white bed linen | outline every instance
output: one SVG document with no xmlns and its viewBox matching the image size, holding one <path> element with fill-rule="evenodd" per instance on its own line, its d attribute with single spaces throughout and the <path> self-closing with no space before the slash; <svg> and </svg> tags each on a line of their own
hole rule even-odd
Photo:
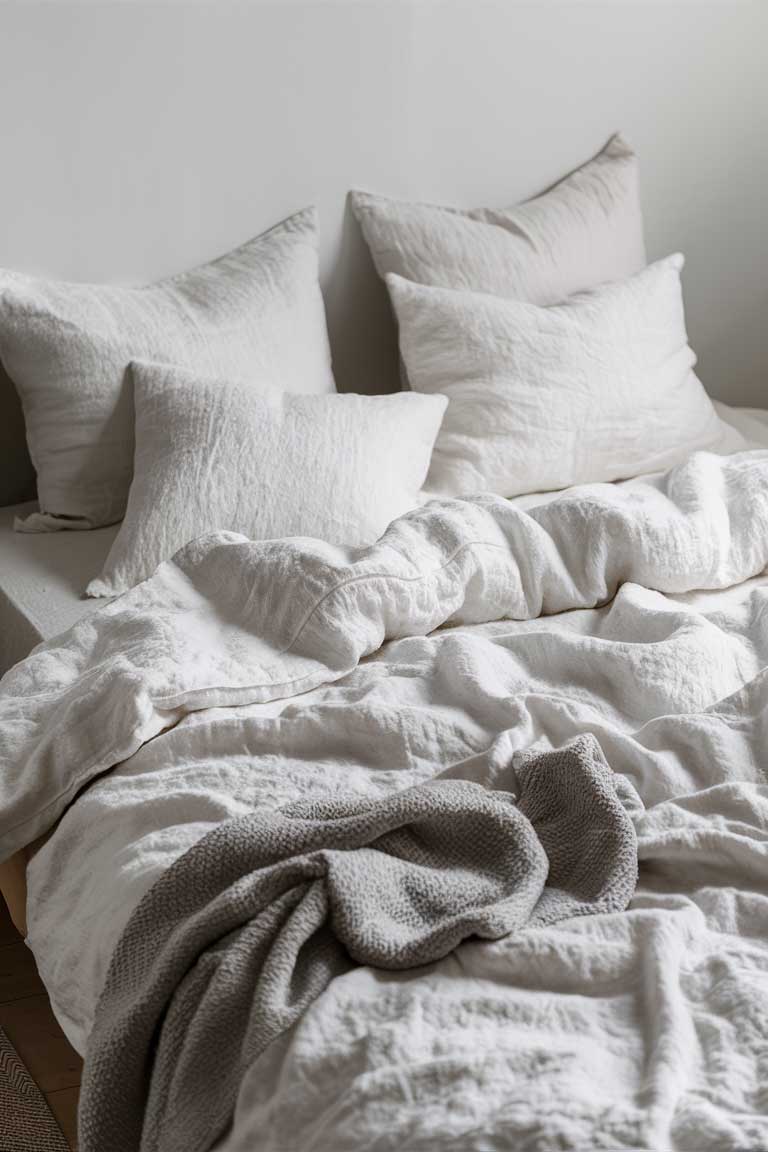
<svg viewBox="0 0 768 1152">
<path fill-rule="evenodd" d="M 323 300 L 318 279 L 318 219 L 312 206 L 288 218 L 234 250 L 210 262 L 149 285 L 89 284 L 46 279 L 0 268 L 0 353 L 21 401 L 31 458 L 35 467 L 40 508 L 20 530 L 33 532 L 83 529 L 115 523 L 124 513 L 133 470 L 134 414 L 126 368 L 132 359 L 148 359 L 195 368 L 205 375 L 245 375 L 256 390 L 269 381 L 287 391 L 322 394 L 335 391 Z"/>
<path fill-rule="evenodd" d="M 436 442 L 425 488 L 434 493 L 461 495 L 485 489 L 506 497 L 598 481 L 612 481 L 672 467 L 692 451 L 717 444 L 723 426 L 693 369 L 696 358 L 687 341 L 680 276 L 684 258 L 679 253 L 648 266 L 628 279 L 606 284 L 547 307 L 480 293 L 421 285 L 390 274 L 386 280 L 398 322 L 401 352 L 413 391 L 448 396 L 449 403 Z"/>
<path fill-rule="evenodd" d="M 400 392 L 384 396 L 363 396 L 354 394 L 296 395 L 263 386 L 255 396 L 253 382 L 229 378 L 208 378 L 174 367 L 136 362 L 131 365 L 135 416 L 134 474 L 123 524 L 100 575 L 87 586 L 88 596 L 103 597 L 124 592 L 146 578 L 190 539 L 223 526 L 258 540 L 309 534 L 331 542 L 360 546 L 378 539 L 390 522 L 416 505 L 430 465 L 433 447 L 448 402 L 446 397 Z"/>
<path fill-rule="evenodd" d="M 768 579 L 760 577 L 724 591 L 667 596 L 627 583 L 609 606 L 517 623 L 504 621 L 391 642 L 344 679 L 292 700 L 194 713 L 90 788 L 67 814 L 29 867 L 29 938 L 61 1022 L 77 1047 L 83 1048 L 112 943 L 141 895 L 168 864 L 219 820 L 327 787 L 385 790 L 434 771 L 420 756 L 415 733 L 439 746 L 441 761 L 462 774 L 485 776 L 517 747 L 561 743 L 580 731 L 595 731 L 611 764 L 638 785 L 649 811 L 639 824 L 642 877 L 631 911 L 532 932 L 494 946 L 472 945 L 418 975 L 355 971 L 332 985 L 295 1029 L 253 1066 L 242 1088 L 237 1127 L 227 1149 L 340 1148 L 427 1149 L 439 1122 L 442 1149 L 525 1147 L 627 1147 L 691 1149 L 763 1148 L 768 1140 L 764 1067 L 756 1076 L 754 1052 L 768 1050 L 768 787 L 744 767 L 765 743 L 762 710 L 768 661 Z M 324 733 L 339 707 L 351 705 L 366 721 L 337 748 L 323 746 Z M 282 756 L 267 752 L 270 732 L 280 739 Z M 256 773 L 248 755 L 252 740 L 261 753 Z M 463 681 L 463 705 L 455 706 L 456 677 Z"/>
<path fill-rule="evenodd" d="M 83 596 L 86 584 L 100 572 L 120 525 L 115 525 L 87 532 L 28 534 L 14 533 L 13 524 L 15 517 L 24 519 L 37 507 L 33 502 L 0 508 L 0 675 L 25 656 L 39 643 L 64 631 L 85 615 L 98 609 L 107 601 L 94 601 Z M 739 430 L 752 443 L 768 447 L 768 410 L 738 409 L 716 404 L 720 416 L 730 426 Z M 554 498 L 556 493 L 527 495 L 516 502 L 524 508 Z M 712 450 L 732 451 L 737 445 L 726 429 L 722 445 Z"/>
</svg>

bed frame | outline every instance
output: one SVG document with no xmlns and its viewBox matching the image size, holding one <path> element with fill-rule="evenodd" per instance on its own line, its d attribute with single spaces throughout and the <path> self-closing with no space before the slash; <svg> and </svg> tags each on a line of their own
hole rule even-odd
<svg viewBox="0 0 768 1152">
<path fill-rule="evenodd" d="M 27 863 L 32 853 L 31 847 L 20 850 L 0 865 L 0 893 L 4 899 L 14 925 L 22 937 L 26 937 L 27 930 L 26 915 L 26 899 L 27 895 L 26 874 Z"/>
</svg>

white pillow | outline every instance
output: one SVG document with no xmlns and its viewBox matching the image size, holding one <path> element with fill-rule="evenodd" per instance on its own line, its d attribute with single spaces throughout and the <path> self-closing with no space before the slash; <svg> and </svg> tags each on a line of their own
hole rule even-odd
<svg viewBox="0 0 768 1152">
<path fill-rule="evenodd" d="M 119 520 L 123 515 L 131 479 L 133 452 L 133 408 L 125 374 L 131 359 L 143 358 L 183 365 L 205 374 L 240 375 L 293 392 L 323 393 L 335 390 L 318 271 L 316 211 L 310 207 L 220 259 L 173 278 L 140 288 L 55 282 L 0 270 L 0 356 L 21 397 L 31 457 L 37 471 L 38 495 L 41 511 L 20 527 L 35 531 L 68 527 L 89 528 Z"/>
<path fill-rule="evenodd" d="M 672 466 L 690 451 L 715 443 L 720 435 L 720 420 L 692 369 L 696 358 L 687 343 L 680 278 L 683 256 L 675 255 L 650 266 L 628 280 L 572 296 L 562 304 L 544 307 L 483 294 L 418 285 L 393 275 L 387 278 L 400 328 L 401 350 L 413 389 L 426 393 L 444 393 L 449 400 L 426 485 L 427 491 L 457 495 L 486 490 L 505 496 L 563 488 L 577 483 L 621 479 Z"/>
<path fill-rule="evenodd" d="M 599 154 L 538 197 L 515 207 L 498 211 L 487 209 L 467 211 L 427 204 L 403 202 L 355 190 L 349 196 L 380 275 L 395 274 L 418 283 L 455 289 L 463 288 L 542 304 L 559 301 L 578 291 L 634 274 L 646 264 L 636 156 L 619 135 L 613 137 Z"/>
<path fill-rule="evenodd" d="M 444 397 L 409 394 L 300 396 L 265 390 L 248 381 L 207 380 L 175 367 L 138 363 L 132 365 L 136 418 L 135 467 L 125 518 L 99 577 L 88 584 L 87 595 L 106 596 L 122 592 L 150 575 L 158 565 L 195 536 L 224 528 L 258 539 L 298 535 L 317 537 L 335 544 L 358 546 L 374 542 L 393 519 L 416 506 L 429 466 L 432 449 L 447 402 Z"/>
</svg>

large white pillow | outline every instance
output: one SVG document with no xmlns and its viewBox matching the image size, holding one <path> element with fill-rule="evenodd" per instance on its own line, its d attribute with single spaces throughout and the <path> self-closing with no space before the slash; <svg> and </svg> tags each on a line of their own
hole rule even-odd
<svg viewBox="0 0 768 1152">
<path fill-rule="evenodd" d="M 21 397 L 31 457 L 36 470 L 40 511 L 21 527 L 31 530 L 97 526 L 121 519 L 131 480 L 133 453 L 133 408 L 125 371 L 132 359 L 142 358 L 188 366 L 203 374 L 239 375 L 292 392 L 323 393 L 334 390 L 322 297 L 318 281 L 317 222 L 314 208 L 299 213 L 218 260 L 167 280 L 142 288 L 56 282 L 0 270 L 0 356 Z"/>
<path fill-rule="evenodd" d="M 426 484 L 427 491 L 457 495 L 486 490 L 508 497 L 530 492 L 559 489 L 581 482 L 617 480 L 672 466 L 690 451 L 716 443 L 720 436 L 720 424 L 712 404 L 692 370 L 696 358 L 687 343 L 680 278 L 683 256 L 675 255 L 648 267 L 632 278 L 573 296 L 560 305 L 540 306 L 479 293 L 422 286 L 392 275 L 387 279 L 400 327 L 401 352 L 414 390 L 447 395 L 449 400 Z"/>
<path fill-rule="evenodd" d="M 455 289 L 468 289 L 542 304 L 556 302 L 578 291 L 634 274 L 646 264 L 636 156 L 619 135 L 613 137 L 599 154 L 544 193 L 516 207 L 501 210 L 481 209 L 466 211 L 431 204 L 406 202 L 358 191 L 350 192 L 351 202 L 380 276 L 395 274 L 418 283 Z"/>
<path fill-rule="evenodd" d="M 429 466 L 432 449 L 447 402 L 444 397 L 411 394 L 299 396 L 261 388 L 250 381 L 207 380 L 185 370 L 161 365 L 132 365 L 136 419 L 135 468 L 125 518 L 100 575 L 88 585 L 87 595 L 107 596 L 122 592 L 150 575 L 158 565 L 195 536 L 224 528 L 258 539 L 298 535 L 316 537 L 332 543 L 359 546 L 375 541 L 393 519 L 416 506 Z"/>
</svg>

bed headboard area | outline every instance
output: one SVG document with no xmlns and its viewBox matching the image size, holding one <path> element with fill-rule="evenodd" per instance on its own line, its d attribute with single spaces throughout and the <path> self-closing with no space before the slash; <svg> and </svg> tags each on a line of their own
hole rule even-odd
<svg viewBox="0 0 768 1152">
<path fill-rule="evenodd" d="M 683 250 L 689 332 L 705 385 L 718 399 L 745 404 L 765 402 L 768 239 L 763 210 L 768 180 L 768 83 L 764 66 L 768 5 L 757 3 L 394 3 L 170 3 L 0 4 L 2 177 L 0 181 L 0 265 L 71 280 L 141 282 L 179 271 L 227 250 L 308 203 L 320 208 L 322 279 L 338 386 L 342 391 L 383 392 L 398 388 L 396 336 L 388 302 L 345 198 L 350 187 L 459 206 L 503 206 L 536 193 L 600 148 L 619 129 L 639 153 L 649 258 Z M 12 503 L 33 494 L 33 475 L 23 441 L 23 422 L 13 387 L 4 375 L 0 379 L 0 503 Z"/>
</svg>

